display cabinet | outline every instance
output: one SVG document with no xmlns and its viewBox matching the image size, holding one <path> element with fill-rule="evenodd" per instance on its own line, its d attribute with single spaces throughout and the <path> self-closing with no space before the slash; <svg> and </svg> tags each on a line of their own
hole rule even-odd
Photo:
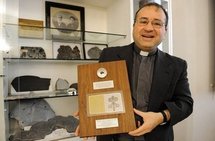
<svg viewBox="0 0 215 141">
<path fill-rule="evenodd" d="M 77 98 L 78 94 L 77 85 L 77 65 L 85 63 L 97 63 L 98 58 L 86 58 L 87 50 L 83 48 L 85 43 L 95 46 L 106 45 L 114 41 L 124 39 L 125 35 L 120 34 L 106 33 L 87 31 L 68 31 L 76 33 L 81 36 L 78 38 L 74 38 L 64 34 L 55 35 L 56 30 L 65 30 L 67 29 L 62 29 L 42 27 L 36 27 L 22 26 L 14 24 L 4 24 L 3 27 L 6 33 L 5 39 L 10 47 L 10 51 L 3 53 L 3 84 L 4 104 L 6 140 L 29 139 L 31 135 L 31 130 L 34 126 L 43 121 L 48 122 L 48 120 L 59 116 L 65 118 L 72 115 L 78 109 Z M 60 133 L 63 131 L 59 131 L 57 139 L 62 138 L 74 138 L 73 134 Z M 39 137 L 34 135 L 31 136 L 35 140 L 43 139 L 44 136 L 41 137 L 41 132 Z M 49 87 L 43 88 L 47 84 L 43 84 L 45 78 L 47 81 Z M 43 113 L 44 115 L 47 111 L 49 114 L 45 116 L 37 115 Z M 64 50 L 63 51 L 60 58 L 60 50 Z M 26 43 L 32 45 L 26 47 Z M 73 51 L 76 46 L 77 48 L 76 52 Z M 69 47 L 68 51 L 63 49 Z M 40 107 L 42 102 L 43 110 Z M 52 127 L 55 128 L 61 128 L 57 126 Z M 97 52 L 91 53 L 95 55 Z M 73 83 L 75 87 L 71 87 Z M 46 111 L 44 114 L 44 106 Z M 103 48 L 97 48 L 101 50 Z"/>
</svg>

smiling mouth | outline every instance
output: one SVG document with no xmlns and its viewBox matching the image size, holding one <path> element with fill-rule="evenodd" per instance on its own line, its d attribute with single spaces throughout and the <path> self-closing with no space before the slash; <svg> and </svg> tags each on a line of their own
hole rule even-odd
<svg viewBox="0 0 215 141">
<path fill-rule="evenodd" d="M 154 37 L 153 35 L 141 35 L 143 40 L 147 41 L 151 41 Z"/>
<path fill-rule="evenodd" d="M 142 35 L 142 37 L 147 38 L 154 38 L 154 36 L 152 35 Z"/>
</svg>

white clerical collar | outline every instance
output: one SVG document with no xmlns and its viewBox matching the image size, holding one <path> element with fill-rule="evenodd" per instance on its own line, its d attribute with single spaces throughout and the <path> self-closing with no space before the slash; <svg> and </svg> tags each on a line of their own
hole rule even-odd
<svg viewBox="0 0 215 141">
<path fill-rule="evenodd" d="M 143 51 L 141 49 L 140 54 L 142 56 L 148 56 L 149 52 Z"/>
</svg>

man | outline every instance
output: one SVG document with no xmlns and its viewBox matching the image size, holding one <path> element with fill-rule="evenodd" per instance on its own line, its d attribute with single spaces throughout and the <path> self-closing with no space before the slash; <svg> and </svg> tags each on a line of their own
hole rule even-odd
<svg viewBox="0 0 215 141">
<path fill-rule="evenodd" d="M 59 15 L 58 14 L 57 19 L 56 23 L 57 21 L 56 26 L 58 28 L 64 28 L 65 30 L 66 26 L 66 25 L 63 21 L 63 15 Z"/>
<path fill-rule="evenodd" d="M 174 141 L 173 128 L 172 126 L 188 117 L 193 112 L 193 100 L 191 97 L 187 75 L 187 66 L 186 61 L 176 57 L 171 56 L 161 51 L 157 47 L 164 38 L 167 30 L 168 18 L 168 14 L 162 6 L 156 3 L 148 3 L 138 10 L 135 16 L 135 19 L 133 27 L 133 36 L 134 42 L 127 46 L 108 48 L 104 49 L 100 57 L 100 62 L 104 62 L 120 60 L 125 60 L 127 65 L 129 79 L 132 95 L 134 110 L 138 128 L 137 129 L 126 134 L 105 135 L 97 137 L 97 141 Z"/>
</svg>

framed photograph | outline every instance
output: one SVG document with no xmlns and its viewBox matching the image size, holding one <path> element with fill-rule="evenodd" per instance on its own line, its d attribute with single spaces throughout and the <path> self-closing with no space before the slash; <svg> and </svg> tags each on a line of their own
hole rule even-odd
<svg viewBox="0 0 215 141">
<path fill-rule="evenodd" d="M 61 60 L 64 60 L 77 59 L 77 60 L 82 59 L 84 58 L 83 53 L 83 48 L 81 43 L 73 43 L 57 42 L 53 42 L 53 58 Z"/>
<path fill-rule="evenodd" d="M 44 35 L 43 28 L 43 21 L 38 20 L 26 19 L 19 18 L 18 22 L 19 26 L 19 31 L 18 29 L 19 35 L 19 37 L 28 38 L 39 38 L 39 39 L 43 38 L 43 33 Z"/>
<path fill-rule="evenodd" d="M 51 37 L 52 38 L 60 39 L 79 40 L 84 40 L 84 36 L 83 31 L 85 31 L 85 18 L 84 14 L 85 10 L 84 7 L 77 6 L 58 3 L 46 1 L 45 3 L 46 21 L 46 27 L 52 28 L 51 29 L 51 30 L 47 35 Z"/>
<path fill-rule="evenodd" d="M 99 44 L 89 43 L 85 43 L 83 44 L 84 48 L 84 58 L 87 59 L 95 59 L 95 60 L 99 59 L 101 53 L 103 49 L 108 47 L 108 45 L 106 44 Z"/>
</svg>

